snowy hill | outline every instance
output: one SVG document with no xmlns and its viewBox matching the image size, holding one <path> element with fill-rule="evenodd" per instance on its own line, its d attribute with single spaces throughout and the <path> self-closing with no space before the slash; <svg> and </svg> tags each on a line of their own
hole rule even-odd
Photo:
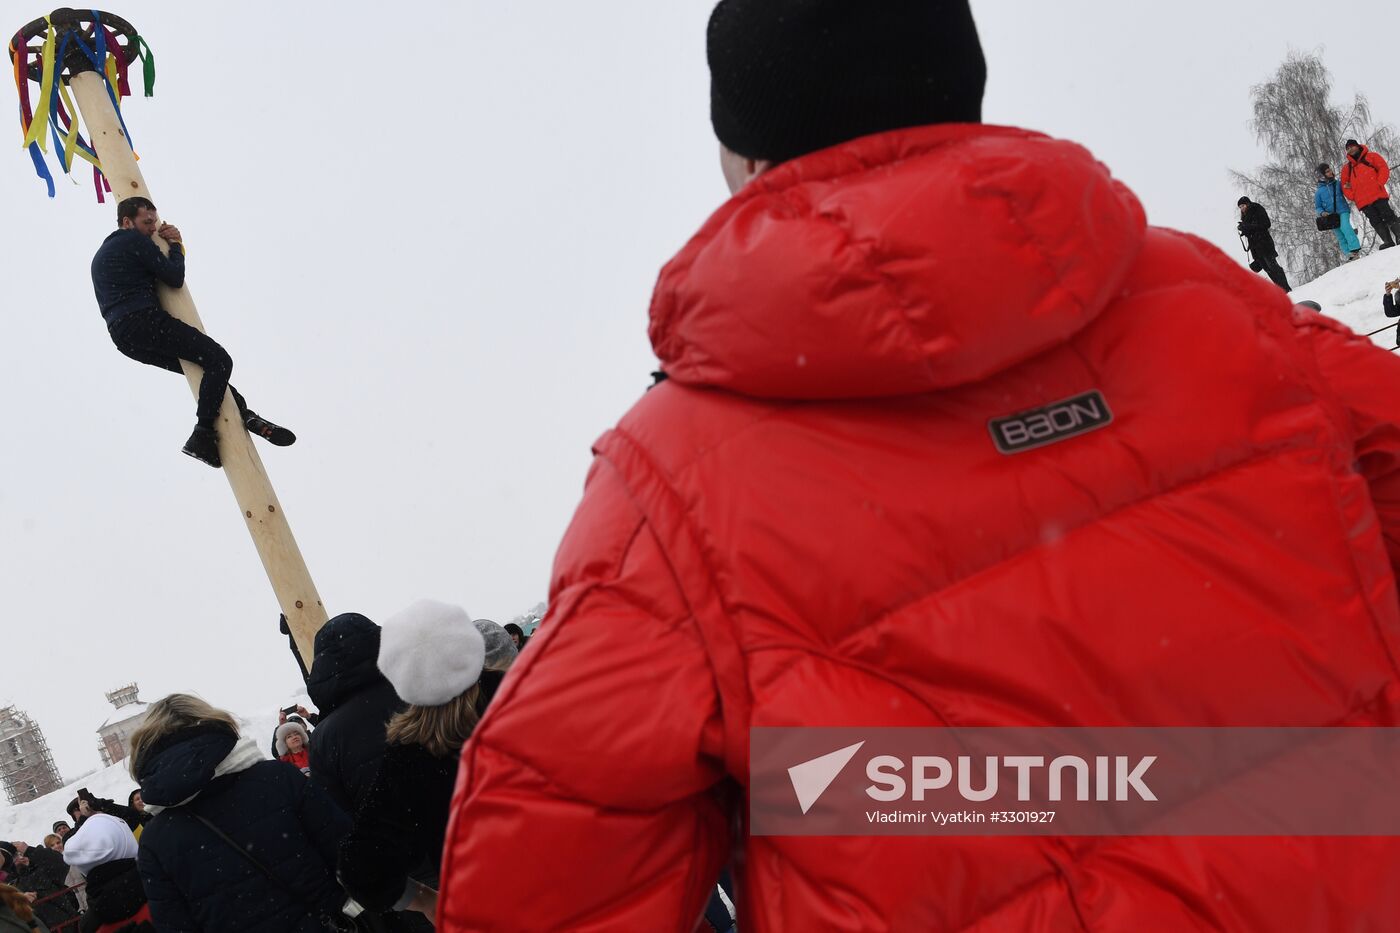
<svg viewBox="0 0 1400 933">
<path fill-rule="evenodd" d="M 1303 286 L 1296 287 L 1290 295 L 1294 301 L 1312 300 L 1321 305 L 1325 314 L 1346 324 L 1358 333 L 1367 334 L 1395 324 L 1397 319 L 1386 319 L 1381 308 L 1385 282 L 1400 277 L 1400 247 L 1392 250 L 1376 252 L 1362 259 L 1344 265 Z M 1392 326 L 1371 338 L 1378 344 L 1389 348 L 1396 346 L 1396 329 Z"/>
<path fill-rule="evenodd" d="M 30 802 L 16 806 L 0 803 L 0 840 L 22 840 L 32 845 L 40 845 L 55 821 L 68 819 L 64 808 L 76 795 L 77 789 L 85 787 L 96 797 L 113 799 L 122 804 L 126 803 L 129 793 L 138 786 L 128 773 L 128 760 L 87 774 L 57 791 Z M 264 755 L 268 755 L 273 733 L 279 721 L 275 708 L 271 713 L 260 712 L 252 717 L 234 711 L 242 733 L 254 737 Z M 287 704 L 298 703 L 310 706 L 309 698 L 302 694 L 287 699 Z"/>
</svg>

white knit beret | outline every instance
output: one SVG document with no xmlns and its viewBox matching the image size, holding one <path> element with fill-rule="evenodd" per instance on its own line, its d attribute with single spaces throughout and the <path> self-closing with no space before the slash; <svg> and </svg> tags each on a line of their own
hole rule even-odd
<svg viewBox="0 0 1400 933">
<path fill-rule="evenodd" d="M 441 706 L 458 697 L 478 681 L 483 667 L 485 648 L 483 637 L 463 608 L 429 600 L 420 600 L 383 623 L 377 665 L 403 701 L 416 706 Z"/>
</svg>

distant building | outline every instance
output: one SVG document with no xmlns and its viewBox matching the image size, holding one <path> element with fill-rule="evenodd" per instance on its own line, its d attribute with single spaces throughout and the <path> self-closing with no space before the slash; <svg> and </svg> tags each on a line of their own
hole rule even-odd
<svg viewBox="0 0 1400 933">
<path fill-rule="evenodd" d="M 137 684 L 132 683 L 105 693 L 106 698 L 115 708 L 115 713 L 97 729 L 99 737 L 99 753 L 105 765 L 114 764 L 125 759 L 130 754 L 130 736 L 144 723 L 149 706 L 139 700 Z"/>
<path fill-rule="evenodd" d="M 62 787 L 63 783 L 41 730 L 24 711 L 11 707 L 0 708 L 0 780 L 9 803 L 13 805 L 31 801 Z"/>
</svg>

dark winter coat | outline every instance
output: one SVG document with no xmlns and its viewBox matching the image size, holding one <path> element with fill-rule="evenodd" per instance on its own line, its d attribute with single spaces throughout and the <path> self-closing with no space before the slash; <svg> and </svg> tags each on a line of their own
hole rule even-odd
<svg viewBox="0 0 1400 933">
<path fill-rule="evenodd" d="M 322 717 L 310 744 L 311 780 L 324 789 L 348 814 L 357 812 L 373 780 L 385 747 L 385 726 L 392 715 L 402 709 L 404 705 L 377 667 L 380 627 L 362 615 L 347 612 L 328 621 L 315 636 L 315 662 L 307 682 L 307 689 Z"/>
<path fill-rule="evenodd" d="M 352 831 L 340 848 L 337 875 L 348 893 L 367 908 L 382 912 L 391 909 L 400 896 L 410 875 L 435 889 L 459 759 L 455 752 L 443 758 L 435 757 L 420 745 L 389 745 L 362 806 L 357 812 Z"/>
<path fill-rule="evenodd" d="M 1255 259 L 1273 258 L 1278 256 L 1278 252 L 1270 231 L 1271 221 L 1265 208 L 1257 202 L 1250 202 L 1243 214 L 1238 228 L 1248 241 L 1250 252 Z"/>
<path fill-rule="evenodd" d="M 149 919 L 139 919 L 143 915 L 148 915 L 146 894 L 138 871 L 136 859 L 124 859 L 100 865 L 87 874 L 88 909 L 79 926 L 80 933 L 94 933 L 105 928 L 114 930 L 122 929 L 124 933 L 155 933 L 155 927 Z"/>
<path fill-rule="evenodd" d="M 35 893 L 37 901 L 42 901 L 63 890 L 66 886 L 62 879 L 56 881 L 39 861 L 31 860 L 28 865 L 18 869 L 18 876 L 11 884 L 21 891 Z M 34 916 L 50 927 L 76 916 L 78 909 L 75 895 L 68 893 L 42 904 L 36 903 L 34 907 Z M 30 852 L 36 852 L 35 847 L 30 847 Z"/>
<path fill-rule="evenodd" d="M 239 933 L 319 933 L 323 925 L 306 908 L 305 901 L 327 912 L 338 913 L 345 899 L 333 875 L 337 847 L 351 826 L 348 816 L 295 768 L 279 762 L 261 761 L 244 770 L 214 778 L 215 769 L 234 747 L 235 738 L 220 726 L 198 726 L 162 740 L 148 753 L 138 777 L 147 804 L 164 807 L 145 828 L 138 857 L 139 870 L 157 928 L 165 933 L 229 931 Z M 203 816 L 260 861 L 282 885 L 275 884 L 193 815 Z"/>
<path fill-rule="evenodd" d="M 1386 317 L 1400 317 L 1400 309 L 1397 308 L 1393 297 L 1391 293 L 1386 293 L 1383 298 L 1383 309 Z"/>
<path fill-rule="evenodd" d="M 29 846 L 25 852 L 32 865 L 41 871 L 60 889 L 67 887 L 67 877 L 70 869 L 61 854 L 42 846 Z"/>
<path fill-rule="evenodd" d="M 132 228 L 116 230 L 108 236 L 91 261 L 91 274 L 95 295 L 103 317 L 109 326 L 130 312 L 160 307 L 156 294 L 157 280 L 177 289 L 183 284 L 185 272 L 185 256 L 182 244 L 172 243 L 167 257 L 151 238 Z"/>
<path fill-rule="evenodd" d="M 505 676 L 505 672 L 501 671 L 484 670 L 478 681 L 478 698 L 476 704 L 476 710 L 479 716 L 484 715 L 486 710 L 498 689 Z"/>
</svg>

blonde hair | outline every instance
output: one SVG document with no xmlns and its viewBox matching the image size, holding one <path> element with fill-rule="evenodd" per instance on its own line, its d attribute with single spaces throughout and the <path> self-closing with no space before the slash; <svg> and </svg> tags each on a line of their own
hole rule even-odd
<svg viewBox="0 0 1400 933">
<path fill-rule="evenodd" d="M 441 758 L 459 751 L 470 736 L 479 719 L 475 706 L 479 693 L 479 686 L 474 684 L 471 688 L 446 704 L 431 707 L 411 705 L 391 718 L 386 726 L 386 739 L 390 744 L 423 746 L 431 755 Z"/>
<path fill-rule="evenodd" d="M 32 906 L 24 894 L 14 887 L 7 884 L 0 884 L 0 904 L 10 909 L 21 922 L 27 923 L 32 920 L 33 916 Z"/>
<path fill-rule="evenodd" d="M 62 843 L 62 837 L 55 833 L 51 833 L 44 837 L 43 842 L 45 848 L 52 848 L 53 843 L 57 842 Z"/>
<path fill-rule="evenodd" d="M 237 720 L 229 713 L 214 707 L 196 696 L 176 693 L 163 698 L 155 703 L 148 709 L 144 723 L 132 734 L 130 742 L 130 774 L 137 780 L 147 753 L 155 743 L 176 732 L 196 725 L 211 724 L 224 727 L 235 736 L 239 735 Z"/>
</svg>

